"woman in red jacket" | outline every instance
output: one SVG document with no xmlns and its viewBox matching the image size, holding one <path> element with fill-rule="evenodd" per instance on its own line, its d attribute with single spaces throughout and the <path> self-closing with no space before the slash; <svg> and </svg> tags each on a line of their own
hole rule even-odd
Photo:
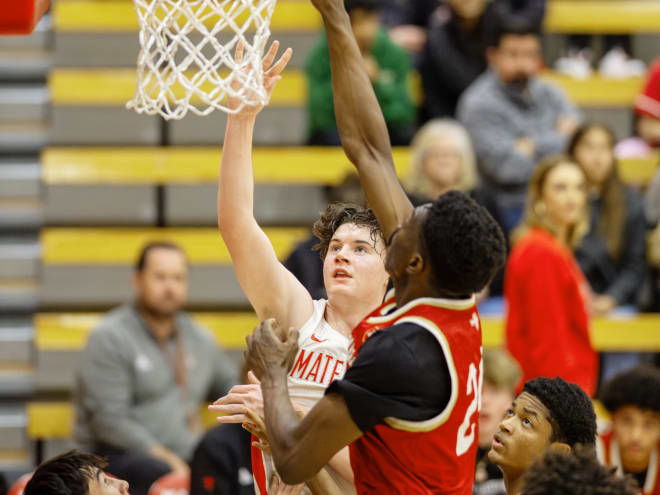
<svg viewBox="0 0 660 495">
<path fill-rule="evenodd" d="M 513 234 L 513 247 L 507 266 L 505 280 L 505 292 L 508 308 L 506 327 L 506 340 L 509 351 L 519 362 L 523 371 L 523 382 L 541 376 L 552 377 L 559 376 L 582 387 L 587 394 L 595 395 L 598 370 L 598 358 L 590 343 L 588 307 L 590 295 L 588 285 L 572 255 L 572 248 L 580 242 L 588 227 L 586 178 L 581 168 L 567 156 L 557 155 L 545 159 L 538 165 L 531 178 L 523 222 Z"/>
</svg>

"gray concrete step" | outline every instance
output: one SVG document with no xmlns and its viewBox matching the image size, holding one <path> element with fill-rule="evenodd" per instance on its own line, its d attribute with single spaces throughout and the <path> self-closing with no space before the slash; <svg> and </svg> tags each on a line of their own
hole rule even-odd
<svg viewBox="0 0 660 495">
<path fill-rule="evenodd" d="M 46 121 L 48 114 L 48 103 L 49 99 L 46 85 L 37 83 L 33 84 L 23 84 L 19 85 L 14 83 L 0 86 L 0 121 L 6 122 L 13 121 Z"/>
<path fill-rule="evenodd" d="M 28 159 L 15 159 L 0 162 L 0 199 L 31 198 L 38 198 L 41 193 L 41 183 L 40 164 L 34 160 Z"/>
</svg>

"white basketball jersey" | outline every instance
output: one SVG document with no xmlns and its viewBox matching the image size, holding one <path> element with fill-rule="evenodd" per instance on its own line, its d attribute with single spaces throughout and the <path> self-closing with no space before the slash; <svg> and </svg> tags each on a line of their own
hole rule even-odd
<svg viewBox="0 0 660 495">
<path fill-rule="evenodd" d="M 313 302 L 314 307 L 313 314 L 299 330 L 299 350 L 293 366 L 288 375 L 288 388 L 290 398 L 305 407 L 311 409 L 323 396 L 326 389 L 333 380 L 342 378 L 346 370 L 346 365 L 349 354 L 350 339 L 346 337 L 331 327 L 324 318 L 327 300 L 317 300 Z M 253 467 L 256 492 L 265 495 L 260 489 L 271 479 L 274 472 L 274 463 L 269 455 L 261 453 L 264 462 L 265 474 L 265 480 L 259 480 L 258 469 Z M 328 467 L 328 471 L 345 494 L 356 493 L 353 485 L 348 483 L 332 469 Z M 309 493 L 307 489 L 302 493 Z"/>
</svg>

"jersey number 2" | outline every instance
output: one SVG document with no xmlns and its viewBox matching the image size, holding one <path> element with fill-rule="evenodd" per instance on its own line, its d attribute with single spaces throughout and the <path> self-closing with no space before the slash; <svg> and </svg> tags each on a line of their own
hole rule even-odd
<svg viewBox="0 0 660 495">
<path fill-rule="evenodd" d="M 476 439 L 476 419 L 472 421 L 473 415 L 481 409 L 481 395 L 483 367 L 483 361 L 480 360 L 479 371 L 474 363 L 470 363 L 466 394 L 468 396 L 475 394 L 468 407 L 463 421 L 459 427 L 457 435 L 456 452 L 457 456 L 461 456 L 467 452 Z"/>
</svg>

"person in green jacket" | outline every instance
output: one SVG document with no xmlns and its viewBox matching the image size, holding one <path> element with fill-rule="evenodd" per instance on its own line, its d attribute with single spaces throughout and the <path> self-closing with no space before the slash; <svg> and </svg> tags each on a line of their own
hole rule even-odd
<svg viewBox="0 0 660 495">
<path fill-rule="evenodd" d="M 408 53 L 390 40 L 380 21 L 378 0 L 345 0 L 345 7 L 350 17 L 353 31 L 363 56 L 366 67 L 387 124 L 392 145 L 408 145 L 414 132 L 415 108 L 407 86 L 407 79 L 411 65 Z M 309 134 L 308 145 L 340 145 L 334 111 L 329 52 L 327 40 L 324 33 L 319 41 L 309 54 L 305 66 L 305 70 L 308 82 L 308 118 Z"/>
</svg>

